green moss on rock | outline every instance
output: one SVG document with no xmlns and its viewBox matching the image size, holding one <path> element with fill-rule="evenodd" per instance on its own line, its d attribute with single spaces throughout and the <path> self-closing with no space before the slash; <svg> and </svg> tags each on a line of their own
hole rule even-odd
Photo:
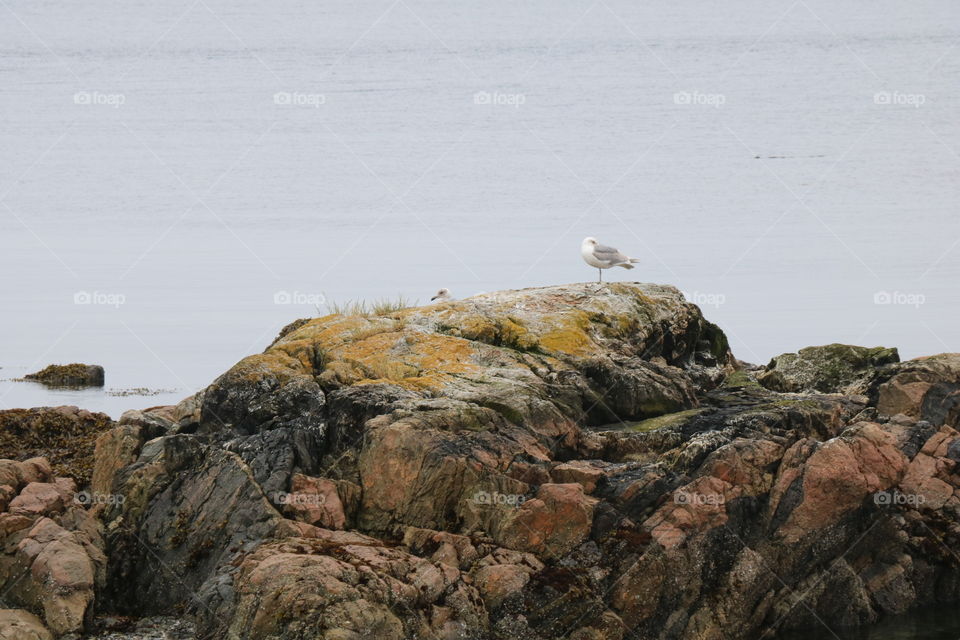
<svg viewBox="0 0 960 640">
<path fill-rule="evenodd" d="M 744 370 L 739 370 L 733 372 L 726 376 L 721 386 L 727 388 L 733 388 L 731 389 L 748 387 L 757 388 L 761 386 L 754 377 Z"/>
<path fill-rule="evenodd" d="M 628 424 L 625 430 L 633 432 L 648 432 L 657 430 L 666 427 L 679 425 L 696 416 L 701 413 L 704 409 L 693 409 L 684 411 L 672 413 Z"/>
<path fill-rule="evenodd" d="M 851 385 L 863 379 L 879 367 L 899 362 L 899 354 L 895 348 L 878 347 L 872 348 L 840 344 L 804 348 L 795 353 L 786 353 L 773 358 L 758 380 L 764 387 L 781 392 L 803 392 L 842 393 Z"/>
</svg>

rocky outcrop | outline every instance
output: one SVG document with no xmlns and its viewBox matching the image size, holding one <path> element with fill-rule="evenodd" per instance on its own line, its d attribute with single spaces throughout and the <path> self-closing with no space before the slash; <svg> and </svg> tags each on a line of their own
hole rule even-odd
<svg viewBox="0 0 960 640">
<path fill-rule="evenodd" d="M 55 387 L 89 387 L 93 386 L 100 387 L 104 385 L 104 371 L 103 366 L 75 363 L 66 365 L 50 365 L 40 371 L 24 376 L 24 379 L 41 383 Z"/>
<path fill-rule="evenodd" d="M 93 468 L 95 442 L 100 435 L 113 427 L 115 423 L 105 414 L 91 412 L 71 406 L 0 410 L 0 458 L 20 460 L 43 456 L 51 463 L 53 472 L 57 476 L 70 477 L 81 487 L 85 487 L 90 481 Z"/>
<path fill-rule="evenodd" d="M 203 634 L 245 639 L 459 638 L 468 639 L 753 638 L 787 629 L 862 624 L 924 603 L 960 600 L 960 564 L 952 550 L 960 539 L 960 439 L 954 402 L 955 355 L 893 364 L 883 356 L 802 374 L 798 388 L 824 392 L 783 393 L 761 386 L 753 369 L 738 369 L 722 333 L 672 287 L 635 284 L 579 285 L 497 293 L 380 315 L 336 315 L 290 324 L 264 353 L 250 356 L 181 405 L 130 413 L 98 440 L 93 487 L 124 498 L 100 509 L 110 554 L 100 601 L 121 613 L 143 615 L 188 607 Z"/>
<path fill-rule="evenodd" d="M 900 362 L 897 349 L 881 347 L 871 348 L 840 344 L 830 345 L 804 348 L 795 353 L 789 353 L 774 357 L 758 378 L 759 383 L 773 391 L 790 392 L 842 393 L 852 385 L 862 381 L 880 367 Z"/>
<path fill-rule="evenodd" d="M 9 628 L 0 622 L 0 637 L 41 639 L 84 630 L 94 614 L 97 585 L 103 583 L 106 566 L 99 521 L 85 506 L 95 502 L 91 493 L 79 492 L 73 479 L 54 477 L 50 464 L 43 457 L 24 461 L 0 460 L 0 589 L 4 602 L 13 603 L 30 611 L 8 611 L 0 614 L 0 620 L 8 618 Z"/>
<path fill-rule="evenodd" d="M 947 424 L 956 426 L 960 420 L 960 354 L 942 354 L 934 356 L 914 359 L 876 372 L 869 382 L 863 386 L 880 414 L 890 416 L 901 414 L 928 421 L 935 425 Z"/>
</svg>

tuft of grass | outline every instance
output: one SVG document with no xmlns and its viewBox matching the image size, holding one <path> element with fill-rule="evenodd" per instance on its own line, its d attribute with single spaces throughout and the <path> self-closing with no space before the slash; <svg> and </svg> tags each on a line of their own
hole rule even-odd
<svg viewBox="0 0 960 640">
<path fill-rule="evenodd" d="M 400 295 L 396 300 L 387 299 L 383 299 L 376 301 L 372 304 L 372 314 L 379 316 L 387 315 L 393 313 L 409 308 L 416 305 L 416 301 L 412 302 Z"/>
<path fill-rule="evenodd" d="M 332 300 L 326 303 L 328 311 L 332 314 L 348 316 L 360 316 L 364 317 L 389 315 L 416 305 L 416 301 L 411 302 L 402 296 L 395 299 L 384 298 L 369 303 L 365 301 L 349 301 L 342 304 Z"/>
</svg>

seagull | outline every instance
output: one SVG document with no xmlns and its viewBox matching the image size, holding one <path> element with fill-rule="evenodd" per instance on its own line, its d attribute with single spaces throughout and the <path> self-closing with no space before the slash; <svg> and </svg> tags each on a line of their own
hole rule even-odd
<svg viewBox="0 0 960 640">
<path fill-rule="evenodd" d="M 431 301 L 439 300 L 440 301 L 447 301 L 454 300 L 448 288 L 441 288 L 431 299 Z"/>
<path fill-rule="evenodd" d="M 633 269 L 633 263 L 639 262 L 639 259 L 628 257 L 615 248 L 598 244 L 598 241 L 592 237 L 588 237 L 583 240 L 581 247 L 581 254 L 585 262 L 591 266 L 598 268 L 599 280 L 597 281 L 602 283 L 602 269 L 605 269 L 618 266 L 628 269 Z"/>
</svg>

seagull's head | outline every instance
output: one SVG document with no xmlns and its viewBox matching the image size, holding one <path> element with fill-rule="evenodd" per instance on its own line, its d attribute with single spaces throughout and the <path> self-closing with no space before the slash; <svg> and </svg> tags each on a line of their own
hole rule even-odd
<svg viewBox="0 0 960 640">
<path fill-rule="evenodd" d="M 450 293 L 449 289 L 445 288 L 441 288 L 431 299 L 431 301 L 438 300 L 446 300 L 450 298 Z"/>
<path fill-rule="evenodd" d="M 598 241 L 592 237 L 586 237 L 582 243 L 582 247 L 587 248 L 591 248 L 597 245 Z"/>
</svg>

